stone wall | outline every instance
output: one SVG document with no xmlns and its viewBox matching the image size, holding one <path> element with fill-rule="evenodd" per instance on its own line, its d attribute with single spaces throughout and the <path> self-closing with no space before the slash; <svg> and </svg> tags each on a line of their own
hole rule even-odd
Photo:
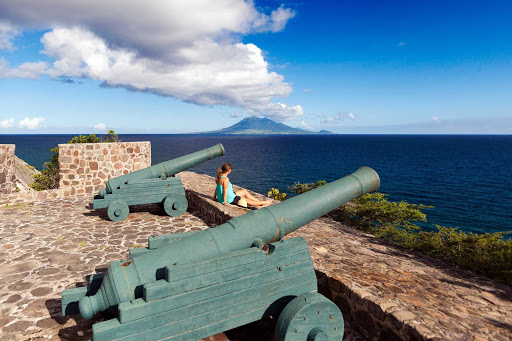
<svg viewBox="0 0 512 341">
<path fill-rule="evenodd" d="M 104 187 L 108 179 L 151 166 L 151 147 L 150 142 L 120 142 L 116 143 L 59 144 L 60 181 L 59 188 L 51 190 L 20 192 L 0 196 L 0 204 L 5 204 L 64 197 L 72 195 L 91 195 Z M 14 144 L 12 148 L 12 156 L 14 156 Z"/>
<path fill-rule="evenodd" d="M 0 194 L 9 194 L 15 192 L 16 188 L 14 181 L 15 181 L 15 155 L 14 157 L 15 149 L 15 144 L 0 144 Z"/>
<path fill-rule="evenodd" d="M 59 144 L 60 182 L 59 188 L 72 187 L 71 194 L 91 194 L 97 192 L 100 188 L 104 188 L 105 184 L 108 179 L 112 178 L 151 166 L 151 147 L 149 142 L 121 142 L 117 143 L 97 143 L 75 144 Z"/>
</svg>

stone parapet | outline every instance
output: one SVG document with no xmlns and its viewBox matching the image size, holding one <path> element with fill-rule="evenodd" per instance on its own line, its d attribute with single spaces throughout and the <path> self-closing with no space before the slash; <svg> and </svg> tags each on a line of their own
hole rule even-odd
<svg viewBox="0 0 512 341">
<path fill-rule="evenodd" d="M 14 191 L 6 192 L 0 198 L 0 204 L 6 204 L 50 199 L 78 195 L 91 195 L 104 187 L 108 179 L 151 166 L 151 147 L 150 142 L 120 142 L 116 143 L 95 143 L 73 144 L 59 144 L 60 183 L 58 189 L 13 193 Z M 2 146 L 12 146 L 12 160 L 14 160 L 14 145 L 0 145 L 0 162 L 2 158 Z M 1 174 L 3 163 L 0 163 L 0 180 L 3 178 Z M 10 153 L 11 149 L 4 149 Z"/>
<path fill-rule="evenodd" d="M 70 144 L 59 144 L 60 181 L 59 188 L 72 188 L 72 194 L 91 194 L 104 187 L 107 180 L 125 174 L 151 166 L 151 149 L 150 142 L 118 142 L 114 143 L 92 143 Z"/>
<path fill-rule="evenodd" d="M 15 183 L 15 144 L 0 144 L 0 194 L 9 194 L 15 192 L 16 188 Z"/>
<path fill-rule="evenodd" d="M 326 218 L 321 218 L 299 229 L 288 237 L 300 236 L 307 239 L 319 282 L 319 291 L 338 305 L 342 311 L 347 324 L 370 340 L 512 340 L 512 288 L 484 277 L 389 243 L 384 240 Z M 215 186 L 214 178 L 190 172 L 181 172 L 181 177 L 186 189 L 189 202 L 207 221 L 219 224 L 248 211 L 231 205 L 225 206 L 212 199 Z"/>
</svg>

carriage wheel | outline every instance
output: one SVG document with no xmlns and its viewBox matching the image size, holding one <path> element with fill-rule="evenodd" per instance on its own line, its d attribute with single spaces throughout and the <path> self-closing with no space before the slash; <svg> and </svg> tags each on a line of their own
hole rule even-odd
<svg viewBox="0 0 512 341">
<path fill-rule="evenodd" d="M 111 202 L 108 207 L 107 213 L 109 218 L 113 221 L 121 221 L 127 218 L 127 217 L 129 213 L 129 208 L 127 204 L 123 201 L 121 200 L 118 200 Z"/>
<path fill-rule="evenodd" d="M 307 293 L 299 296 L 294 299 L 284 308 L 277 321 L 275 332 L 275 341 L 339 341 L 343 339 L 344 329 L 344 321 L 340 309 L 332 302 L 319 293 Z"/>
<path fill-rule="evenodd" d="M 186 212 L 188 206 L 188 202 L 185 196 L 176 194 L 171 194 L 164 198 L 163 203 L 163 207 L 165 211 L 169 216 L 176 217 L 181 215 Z"/>
</svg>

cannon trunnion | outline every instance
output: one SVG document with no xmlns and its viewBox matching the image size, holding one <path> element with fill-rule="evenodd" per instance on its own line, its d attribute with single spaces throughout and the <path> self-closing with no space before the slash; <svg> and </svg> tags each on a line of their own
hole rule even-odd
<svg viewBox="0 0 512 341">
<path fill-rule="evenodd" d="M 188 209 L 188 202 L 185 195 L 185 191 L 180 177 L 174 176 L 178 173 L 215 157 L 224 155 L 225 150 L 222 144 L 218 144 L 212 147 L 140 170 L 117 177 L 109 180 L 106 185 L 106 189 L 99 191 L 99 194 L 94 197 L 93 206 L 94 209 L 107 208 L 108 217 L 113 221 L 121 221 L 127 218 L 129 211 L 129 206 L 134 205 L 156 203 L 170 216 L 176 217 L 183 214 Z"/>
<path fill-rule="evenodd" d="M 351 175 L 275 205 L 247 213 L 217 227 L 195 232 L 153 237 L 148 238 L 148 248 L 131 249 L 129 260 L 111 262 L 107 273 L 92 275 L 89 287 L 64 290 L 62 294 L 62 315 L 79 313 L 87 320 L 100 311 L 113 310 L 118 314 L 115 318 L 93 325 L 93 340 L 196 340 L 270 316 L 277 318 L 275 341 L 342 340 L 344 324 L 340 308 L 317 292 L 316 276 L 306 241 L 299 237 L 283 240 L 283 237 L 360 195 L 377 190 L 380 183 L 377 173 L 368 167 L 363 167 Z"/>
</svg>

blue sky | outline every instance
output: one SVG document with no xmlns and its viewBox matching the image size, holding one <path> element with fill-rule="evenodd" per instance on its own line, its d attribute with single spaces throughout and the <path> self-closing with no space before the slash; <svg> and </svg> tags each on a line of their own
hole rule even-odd
<svg viewBox="0 0 512 341">
<path fill-rule="evenodd" d="M 214 2 L 199 0 L 179 2 L 154 1 L 151 6 L 137 1 L 112 0 L 107 5 L 97 0 L 75 2 L 24 0 L 13 1 L 0 0 L 0 134 L 19 133 L 99 133 L 110 127 L 121 133 L 184 133 L 219 129 L 235 123 L 245 116 L 254 114 L 313 130 L 325 129 L 338 133 L 512 134 L 512 3 L 508 1 L 335 1 L 294 2 L 225 0 Z"/>
</svg>

